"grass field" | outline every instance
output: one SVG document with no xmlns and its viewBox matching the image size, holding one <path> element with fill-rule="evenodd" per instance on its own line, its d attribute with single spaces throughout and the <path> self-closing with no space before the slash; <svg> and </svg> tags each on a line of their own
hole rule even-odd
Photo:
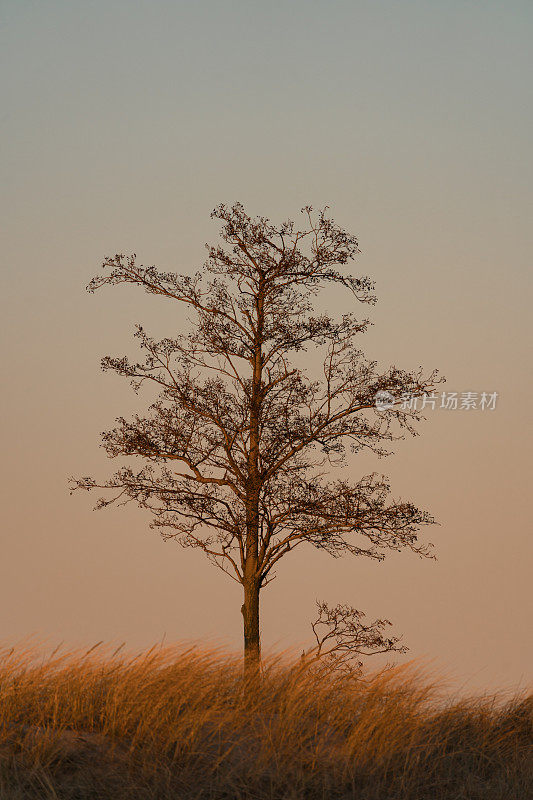
<svg viewBox="0 0 533 800">
<path fill-rule="evenodd" d="M 67 800 L 141 798 L 292 800 L 299 798 L 382 800 L 531 800 L 533 796 L 533 695 L 505 699 L 492 696 L 447 701 L 441 689 L 412 666 L 371 674 L 356 682 L 311 673 L 286 654 L 266 660 L 261 685 L 243 682 L 238 658 L 215 650 L 158 647 L 136 656 L 101 649 L 42 657 L 34 648 L 3 649 L 0 659 L 0 799 L 61 798 Z"/>
</svg>

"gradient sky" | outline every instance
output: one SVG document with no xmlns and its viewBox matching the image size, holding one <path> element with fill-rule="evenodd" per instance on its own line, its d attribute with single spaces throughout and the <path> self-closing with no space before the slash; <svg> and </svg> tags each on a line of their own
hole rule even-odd
<svg viewBox="0 0 533 800">
<path fill-rule="evenodd" d="M 161 639 L 206 639 L 240 647 L 241 625 L 239 588 L 195 553 L 161 541 L 135 507 L 92 512 L 95 496 L 67 491 L 69 475 L 108 476 L 114 467 L 99 448 L 99 435 L 117 416 L 145 408 L 124 379 L 99 371 L 100 356 L 134 354 L 133 325 L 141 321 L 153 335 L 171 335 L 183 325 L 182 310 L 127 286 L 88 295 L 83 289 L 108 254 L 136 251 L 141 261 L 179 272 L 197 269 L 204 261 L 204 241 L 216 242 L 218 228 L 208 217 L 216 203 L 241 200 L 249 211 L 278 220 L 297 216 L 303 204 L 329 205 L 336 221 L 359 237 L 362 252 L 352 271 L 376 279 L 379 304 L 370 311 L 374 325 L 360 345 L 384 366 L 439 368 L 447 379 L 445 391 L 499 392 L 495 411 L 429 411 L 417 437 L 400 443 L 388 461 L 352 461 L 348 470 L 354 478 L 373 469 L 389 474 L 395 494 L 430 510 L 441 523 L 423 536 L 435 543 L 438 560 L 430 563 L 405 552 L 381 564 L 347 557 L 336 561 L 311 549 L 284 561 L 277 581 L 263 593 L 263 640 L 266 647 L 308 642 L 315 598 L 350 603 L 373 617 L 388 617 L 411 648 L 408 657 L 426 658 L 469 688 L 524 683 L 532 679 L 531 594 L 531 282 L 533 6 L 530 1 L 338 0 L 315 2 L 217 2 L 2 0 L 2 220 L 3 523 L 0 639 L 10 643 L 32 633 L 51 642 L 90 643 L 105 639 L 143 647 Z"/>
</svg>

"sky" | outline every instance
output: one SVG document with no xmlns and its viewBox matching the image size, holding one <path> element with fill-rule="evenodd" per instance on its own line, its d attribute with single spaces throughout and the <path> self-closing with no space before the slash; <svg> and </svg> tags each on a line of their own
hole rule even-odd
<svg viewBox="0 0 533 800">
<path fill-rule="evenodd" d="M 1 3 L 2 179 L 2 465 L 3 513 L 0 641 L 11 644 L 28 636 L 50 643 L 82 644 L 105 640 L 140 648 L 161 641 L 194 640 L 240 648 L 240 589 L 195 552 L 161 540 L 142 511 L 132 507 L 93 511 L 95 496 L 68 492 L 69 475 L 107 477 L 115 470 L 99 446 L 99 435 L 119 416 L 143 411 L 148 401 L 134 394 L 125 379 L 99 370 L 102 355 L 135 355 L 134 325 L 141 322 L 154 335 L 171 336 L 183 328 L 183 311 L 131 287 L 114 287 L 89 295 L 84 288 L 108 254 L 136 252 L 140 261 L 180 273 L 202 268 L 206 242 L 217 242 L 218 228 L 208 215 L 217 203 L 241 201 L 251 214 L 296 221 L 303 205 L 327 206 L 337 223 L 358 236 L 361 251 L 351 271 L 375 279 L 379 303 L 369 311 L 373 324 L 360 346 L 384 367 L 438 369 L 447 379 L 444 392 L 498 393 L 495 409 L 429 409 L 417 436 L 398 443 L 390 459 L 349 461 L 346 474 L 354 479 L 373 470 L 389 475 L 394 495 L 430 510 L 440 523 L 421 535 L 435 544 L 436 562 L 405 552 L 378 563 L 348 557 L 336 560 L 310 549 L 283 562 L 277 580 L 263 592 L 262 638 L 266 649 L 309 644 L 315 599 L 348 603 L 375 617 L 388 617 L 411 650 L 397 660 L 420 659 L 470 689 L 523 686 L 532 680 L 531 591 L 531 280 L 533 7 L 529 1 L 335 0 L 276 2 L 217 2 L 6 0 Z"/>
</svg>

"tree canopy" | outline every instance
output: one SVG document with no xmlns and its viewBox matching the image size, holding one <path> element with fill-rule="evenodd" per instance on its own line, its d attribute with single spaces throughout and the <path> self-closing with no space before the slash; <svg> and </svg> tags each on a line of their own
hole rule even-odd
<svg viewBox="0 0 533 800">
<path fill-rule="evenodd" d="M 152 339 L 140 325 L 135 332 L 144 357 L 136 363 L 125 357 L 104 357 L 102 367 L 130 379 L 136 391 L 147 381 L 159 388 L 159 396 L 145 414 L 116 419 L 116 426 L 103 434 L 103 446 L 110 457 L 138 456 L 144 463 L 138 470 L 129 462 L 103 483 L 88 477 L 75 480 L 75 488 L 111 490 L 98 504 L 98 508 L 119 501 L 133 501 L 151 512 L 153 526 L 186 547 L 200 548 L 210 560 L 243 586 L 245 653 L 250 663 L 259 659 L 259 593 L 274 577 L 279 560 L 306 543 L 337 557 L 345 553 L 382 560 L 388 551 L 406 549 L 429 556 L 429 547 L 418 540 L 419 528 L 434 521 L 430 514 L 407 501 L 391 500 L 388 479 L 375 473 L 352 480 L 335 476 L 349 454 L 369 450 L 381 457 L 389 452 L 387 445 L 407 432 L 414 433 L 419 414 L 400 401 L 429 392 L 438 380 L 436 371 L 424 378 L 421 371 L 408 372 L 394 366 L 382 371 L 356 345 L 370 322 L 351 313 L 335 317 L 314 307 L 317 296 L 328 285 L 338 286 L 350 294 L 357 306 L 375 303 L 374 286 L 370 279 L 350 276 L 344 267 L 359 253 L 357 239 L 338 226 L 324 211 L 303 208 L 304 225 L 298 229 L 292 220 L 275 225 L 265 217 L 250 217 L 238 203 L 216 207 L 211 216 L 222 224 L 221 244 L 209 247 L 204 269 L 188 276 L 138 265 L 136 256 L 120 254 L 104 259 L 103 272 L 89 282 L 89 292 L 106 285 L 133 283 L 150 293 L 188 306 L 194 314 L 192 329 L 161 340 Z M 302 357 L 309 348 L 322 356 L 321 374 L 310 374 Z M 386 408 L 376 407 L 376 394 L 391 396 Z"/>
</svg>

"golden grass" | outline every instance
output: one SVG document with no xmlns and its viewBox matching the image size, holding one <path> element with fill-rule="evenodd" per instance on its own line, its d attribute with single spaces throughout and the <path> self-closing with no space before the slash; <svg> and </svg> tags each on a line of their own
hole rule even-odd
<svg viewBox="0 0 533 800">
<path fill-rule="evenodd" d="M 412 665 L 366 676 L 363 681 L 341 681 L 305 670 L 286 653 L 266 661 L 260 686 L 243 680 L 239 658 L 221 651 L 182 647 L 156 648 L 136 656 L 98 647 L 90 652 L 56 653 L 44 659 L 35 649 L 21 647 L 0 652 L 0 799 L 60 798 L 65 800 L 143 798 L 290 800 L 298 798 L 342 800 L 524 800 L 533 798 L 532 740 L 533 726 L 533 697 L 520 696 L 505 700 L 492 695 L 468 700 L 445 700 L 440 689 Z"/>
</svg>

